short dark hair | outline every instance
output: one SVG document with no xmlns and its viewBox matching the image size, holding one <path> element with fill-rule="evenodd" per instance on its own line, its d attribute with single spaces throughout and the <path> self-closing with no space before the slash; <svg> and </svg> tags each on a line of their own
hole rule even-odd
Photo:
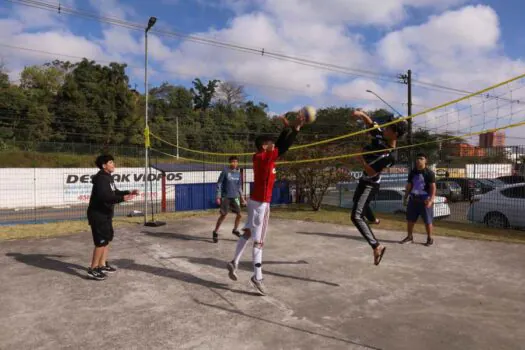
<svg viewBox="0 0 525 350">
<path fill-rule="evenodd" d="M 98 156 L 95 162 L 96 166 L 100 169 L 102 170 L 103 169 L 103 165 L 108 163 L 110 161 L 114 161 L 114 157 L 112 155 L 106 154 L 107 155 L 102 155 Z"/>
<path fill-rule="evenodd" d="M 396 133 L 398 138 L 400 139 L 401 138 L 407 133 L 408 129 L 408 122 L 405 120 L 394 123 L 388 126 L 390 128 Z M 398 118 L 392 117 L 389 120 L 389 122 L 395 121 Z"/>
<path fill-rule="evenodd" d="M 428 159 L 428 158 L 425 153 L 419 152 L 421 153 L 417 153 L 416 156 L 416 158 L 420 158 L 421 157 L 427 159 Z"/>
<path fill-rule="evenodd" d="M 264 143 L 272 141 L 272 138 L 266 135 L 259 135 L 255 140 L 255 146 L 257 150 L 260 150 L 262 147 Z"/>
<path fill-rule="evenodd" d="M 237 156 L 230 156 L 229 158 L 229 162 L 235 161 L 239 161 L 239 160 Z"/>
</svg>

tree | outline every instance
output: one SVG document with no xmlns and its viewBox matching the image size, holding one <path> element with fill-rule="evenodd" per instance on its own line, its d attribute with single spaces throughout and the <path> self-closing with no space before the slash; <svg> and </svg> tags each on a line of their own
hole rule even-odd
<svg viewBox="0 0 525 350">
<path fill-rule="evenodd" d="M 125 72 L 126 64 L 112 63 L 107 66 L 101 66 L 92 61 L 84 59 L 68 74 L 57 96 L 57 107 L 54 125 L 57 139 L 78 142 L 117 143 L 129 142 L 129 138 L 134 138 L 141 125 L 139 115 L 136 111 L 137 105 L 135 96 L 128 87 L 129 79 Z"/>
<path fill-rule="evenodd" d="M 0 88 L 6 88 L 10 85 L 8 73 L 6 65 L 3 59 L 0 59 Z"/>
<path fill-rule="evenodd" d="M 210 107 L 216 91 L 217 86 L 220 82 L 220 80 L 210 80 L 207 85 L 204 85 L 200 79 L 196 78 L 192 83 L 193 83 L 194 88 L 190 89 L 193 96 L 194 106 L 196 110 L 206 111 Z"/>
<path fill-rule="evenodd" d="M 332 160 L 324 160 L 306 163 L 284 164 L 280 170 L 280 172 L 290 179 L 296 181 L 296 185 L 299 191 L 305 195 L 314 211 L 320 210 L 325 195 L 328 189 L 334 186 L 341 181 L 349 180 L 348 169 L 353 169 L 358 167 L 358 163 L 355 157 L 349 157 Z M 286 160 L 319 159 L 335 156 L 358 153 L 361 149 L 361 144 L 344 139 L 327 144 L 294 150 L 292 148 L 286 155 Z M 325 121 L 337 122 L 340 124 L 346 123 L 346 132 L 350 133 L 359 130 L 357 124 L 348 118 L 349 113 L 349 109 L 345 108 L 330 108 L 318 111 Z M 299 133 L 301 143 L 308 142 L 308 137 Z M 316 129 L 315 123 L 304 127 L 305 131 L 310 128 Z M 295 113 L 289 113 L 289 119 L 293 120 Z M 316 126 L 322 128 L 328 127 L 328 124 Z M 335 130 L 340 136 L 341 132 L 340 128 Z"/>
<path fill-rule="evenodd" d="M 231 107 L 238 107 L 242 105 L 245 101 L 246 97 L 244 86 L 233 82 L 222 82 L 218 85 L 216 97 L 219 102 Z"/>
</svg>

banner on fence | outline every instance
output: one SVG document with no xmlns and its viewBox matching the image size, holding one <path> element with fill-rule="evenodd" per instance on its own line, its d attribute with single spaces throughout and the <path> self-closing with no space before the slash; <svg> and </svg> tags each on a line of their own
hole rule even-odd
<svg viewBox="0 0 525 350">
<path fill-rule="evenodd" d="M 502 176 L 512 175 L 513 168 L 512 164 L 466 164 L 466 173 L 467 177 L 471 178 L 484 179 L 493 179 Z"/>
<path fill-rule="evenodd" d="M 92 188 L 91 177 L 97 173 L 98 169 L 88 168 L 0 168 L 0 209 L 30 208 L 49 207 L 85 204 L 89 202 Z M 175 197 L 174 185 L 183 184 L 216 183 L 221 171 L 187 171 L 185 172 L 172 172 L 166 173 L 166 198 L 172 201 Z M 135 200 L 142 201 L 145 195 L 144 168 L 118 168 L 113 175 L 116 187 L 120 190 L 132 190 L 136 189 L 140 192 Z M 147 181 L 148 189 L 148 199 L 159 200 L 162 194 L 162 173 L 152 168 Z M 247 181 L 252 181 L 253 176 L 250 171 L 247 177 Z"/>
<path fill-rule="evenodd" d="M 465 178 L 466 176 L 465 168 L 437 168 L 435 169 L 436 177 L 439 178 L 443 178 L 447 177 L 456 178 Z"/>
</svg>

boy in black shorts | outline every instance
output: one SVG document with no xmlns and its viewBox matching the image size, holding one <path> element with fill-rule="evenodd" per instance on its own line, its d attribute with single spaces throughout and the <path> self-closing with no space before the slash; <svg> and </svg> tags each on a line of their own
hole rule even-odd
<svg viewBox="0 0 525 350">
<path fill-rule="evenodd" d="M 379 190 L 381 178 L 381 174 L 384 169 L 392 166 L 396 162 L 391 152 L 397 147 L 397 140 L 403 137 L 407 129 L 407 122 L 403 121 L 390 125 L 382 129 L 364 112 L 358 110 L 353 112 L 353 117 L 357 119 L 361 119 L 368 128 L 375 127 L 377 128 L 370 131 L 372 138 L 372 142 L 362 149 L 365 152 L 374 152 L 360 157 L 360 161 L 363 167 L 363 172 L 354 195 L 351 219 L 358 230 L 367 241 L 373 250 L 374 260 L 374 265 L 379 265 L 384 254 L 386 248 L 379 243 L 365 218 L 371 221 L 377 222 L 369 205 L 371 200 Z"/>
<path fill-rule="evenodd" d="M 88 221 L 91 228 L 95 247 L 93 253 L 91 265 L 88 269 L 88 277 L 97 280 L 102 280 L 106 278 L 106 273 L 116 272 L 116 269 L 108 264 L 107 260 L 109 244 L 113 239 L 114 233 L 112 224 L 112 220 L 114 213 L 114 205 L 124 201 L 128 201 L 138 194 L 137 190 L 131 191 L 119 191 L 115 186 L 112 174 L 115 170 L 114 158 L 110 155 L 100 155 L 95 162 L 100 171 L 92 178 L 93 187 L 87 212 Z"/>
</svg>

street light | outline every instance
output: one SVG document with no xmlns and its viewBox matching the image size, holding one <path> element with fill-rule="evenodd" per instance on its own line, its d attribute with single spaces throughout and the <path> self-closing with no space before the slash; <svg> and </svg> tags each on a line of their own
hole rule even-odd
<svg viewBox="0 0 525 350">
<path fill-rule="evenodd" d="M 144 81 L 145 91 L 145 128 L 149 131 L 148 117 L 149 105 L 149 99 L 148 76 L 148 32 L 155 24 L 158 18 L 154 17 L 150 17 L 148 24 L 145 30 L 145 77 Z M 166 223 L 154 221 L 153 212 L 153 207 L 152 210 L 152 221 L 147 222 L 148 204 L 148 199 L 147 195 L 148 191 L 147 187 L 149 179 L 149 144 L 147 144 L 145 148 L 145 182 L 144 219 L 144 225 L 149 226 L 156 227 L 164 225 Z"/>
<path fill-rule="evenodd" d="M 403 115 L 399 112 L 393 107 L 372 90 L 366 90 L 367 93 L 371 93 L 388 106 L 396 113 L 400 116 L 402 116 Z"/>
<path fill-rule="evenodd" d="M 400 116 L 402 117 L 402 114 L 399 112 L 382 98 L 377 94 L 374 91 L 370 90 L 366 90 L 367 93 L 370 93 L 377 97 L 380 100 L 385 104 L 388 106 L 396 113 Z M 396 161 L 398 160 L 397 151 L 395 154 Z"/>
</svg>

